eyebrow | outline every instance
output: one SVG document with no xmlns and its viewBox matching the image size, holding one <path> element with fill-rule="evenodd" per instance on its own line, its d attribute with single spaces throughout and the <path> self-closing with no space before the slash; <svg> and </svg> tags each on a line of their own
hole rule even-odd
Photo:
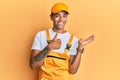
<svg viewBox="0 0 120 80">
<path fill-rule="evenodd" d="M 54 15 L 61 15 L 59 13 L 55 13 Z M 69 15 L 66 13 L 64 13 L 64 15 Z"/>
</svg>

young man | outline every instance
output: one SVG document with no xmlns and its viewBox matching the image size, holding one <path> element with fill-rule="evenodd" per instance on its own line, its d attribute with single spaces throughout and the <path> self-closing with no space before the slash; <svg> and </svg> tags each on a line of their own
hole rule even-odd
<svg viewBox="0 0 120 80">
<path fill-rule="evenodd" d="M 30 66 L 32 69 L 39 68 L 39 80 L 71 80 L 71 74 L 75 74 L 77 71 L 80 64 L 81 58 L 82 52 L 83 54 L 84 46 L 93 41 L 94 37 L 94 35 L 93 35 L 88 38 L 84 40 L 81 39 L 79 40 L 67 31 L 64 28 L 65 25 L 67 21 L 68 13 L 69 15 L 68 7 L 63 3 L 56 3 L 52 8 L 50 17 L 53 22 L 53 25 L 52 29 L 49 29 L 38 32 L 36 35 L 33 43 L 31 57 L 30 62 Z"/>
</svg>

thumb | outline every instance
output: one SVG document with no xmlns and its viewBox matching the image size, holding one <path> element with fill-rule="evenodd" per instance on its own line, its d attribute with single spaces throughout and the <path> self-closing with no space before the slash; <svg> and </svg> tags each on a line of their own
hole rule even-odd
<svg viewBox="0 0 120 80">
<path fill-rule="evenodd" d="M 81 38 L 78 42 L 78 48 L 82 49 L 84 47 L 83 44 L 83 39 Z"/>
<path fill-rule="evenodd" d="M 83 41 L 82 37 L 79 41 L 79 43 L 83 42 Z"/>
<path fill-rule="evenodd" d="M 57 39 L 57 34 L 58 36 L 57 32 L 56 34 L 53 39 L 53 40 Z"/>
</svg>

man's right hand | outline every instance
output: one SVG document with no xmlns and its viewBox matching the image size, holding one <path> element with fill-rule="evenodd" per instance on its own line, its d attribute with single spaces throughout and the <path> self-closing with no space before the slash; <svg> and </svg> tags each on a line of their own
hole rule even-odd
<svg viewBox="0 0 120 80">
<path fill-rule="evenodd" d="M 61 46 L 61 40 L 59 39 L 57 39 L 57 34 L 58 36 L 57 32 L 55 36 L 48 46 L 50 49 L 59 49 Z"/>
</svg>

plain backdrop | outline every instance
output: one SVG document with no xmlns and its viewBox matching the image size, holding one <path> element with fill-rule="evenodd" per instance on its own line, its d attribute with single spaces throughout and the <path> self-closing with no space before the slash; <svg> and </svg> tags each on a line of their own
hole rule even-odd
<svg viewBox="0 0 120 80">
<path fill-rule="evenodd" d="M 38 77 L 37 70 L 31 70 L 29 66 L 29 61 L 31 52 L 31 48 L 34 37 L 37 32 L 44 29 L 51 28 L 52 26 L 52 22 L 49 17 L 51 8 L 56 2 L 63 2 L 67 4 L 69 8 L 70 11 L 70 15 L 68 17 L 68 21 L 65 27 L 65 29 L 66 29 L 78 38 L 82 38 L 84 39 L 88 37 L 93 34 L 95 35 L 95 40 L 91 43 L 86 46 L 84 54 L 82 55 L 82 59 L 78 72 L 73 76 L 73 80 L 120 80 L 120 47 L 119 49 L 120 43 L 120 0 L 0 0 L 0 80 L 38 80 Z"/>
</svg>

